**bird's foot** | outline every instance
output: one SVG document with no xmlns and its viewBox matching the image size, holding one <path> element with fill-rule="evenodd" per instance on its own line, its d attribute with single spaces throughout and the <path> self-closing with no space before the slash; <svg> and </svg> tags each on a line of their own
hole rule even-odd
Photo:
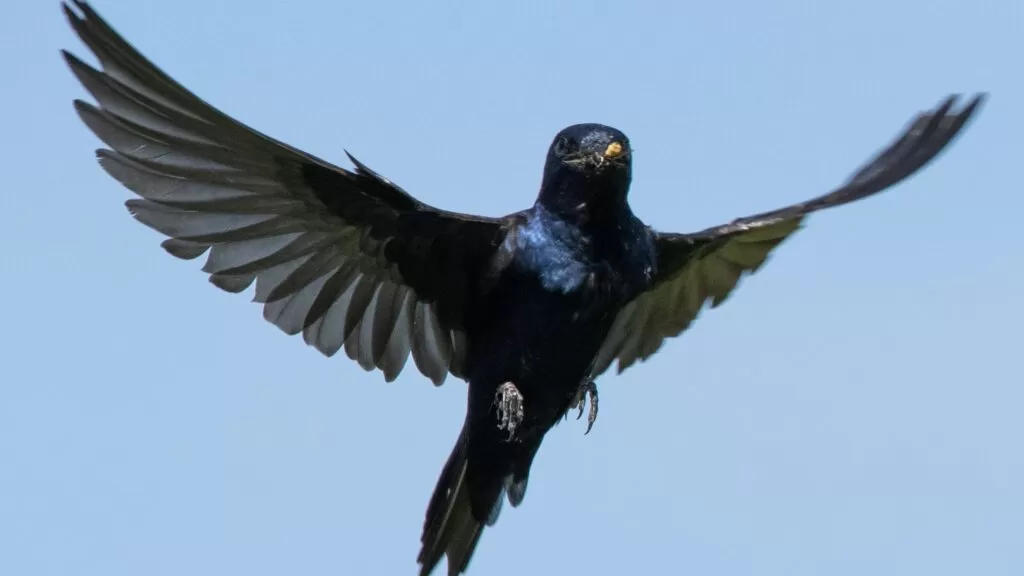
<svg viewBox="0 0 1024 576">
<path fill-rule="evenodd" d="M 578 408 L 577 421 L 582 417 L 586 401 L 589 397 L 590 407 L 588 415 L 588 423 L 585 435 L 590 432 L 596 420 L 598 412 L 598 394 L 596 382 L 588 378 L 578 389 L 574 398 L 571 408 Z"/>
<path fill-rule="evenodd" d="M 523 397 L 521 393 L 512 382 L 506 382 L 499 387 L 495 395 L 495 402 L 499 422 L 498 425 L 499 430 L 507 430 L 509 434 L 509 440 L 511 441 L 515 434 L 516 429 L 520 426 L 524 418 Z"/>
</svg>

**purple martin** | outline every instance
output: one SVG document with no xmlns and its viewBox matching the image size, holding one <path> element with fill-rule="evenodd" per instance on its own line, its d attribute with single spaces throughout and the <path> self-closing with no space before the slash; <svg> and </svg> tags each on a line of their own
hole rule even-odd
<svg viewBox="0 0 1024 576">
<path fill-rule="evenodd" d="M 620 131 L 600 124 L 578 124 L 559 131 L 548 149 L 539 191 L 532 208 L 497 218 L 454 213 L 429 206 L 349 155 L 353 168 L 341 168 L 257 132 L 207 104 L 156 67 L 113 30 L 85 1 L 74 0 L 63 7 L 71 26 L 100 62 L 98 70 L 65 51 L 67 65 L 99 105 L 74 101 L 80 119 L 108 147 L 97 151 L 100 166 L 139 197 L 125 203 L 133 217 L 167 237 L 162 248 L 181 260 L 206 256 L 203 270 L 216 287 L 238 294 L 253 285 L 265 318 L 330 357 L 341 350 L 366 370 L 380 369 L 386 381 L 394 381 L 411 357 L 416 369 L 438 386 L 450 375 L 469 382 L 465 423 L 428 504 L 418 561 L 425 576 L 447 555 L 449 576 L 464 573 L 485 526 L 495 523 L 505 499 L 517 507 L 525 497 L 531 464 L 547 432 L 571 410 L 591 401 L 589 428 L 596 416 L 596 378 L 617 362 L 619 372 L 655 353 L 666 339 L 681 334 L 705 306 L 716 307 L 731 294 L 741 277 L 757 270 L 776 246 L 795 233 L 809 213 L 871 196 L 911 176 L 946 148 L 982 104 L 983 93 L 958 106 L 957 95 L 913 119 L 898 137 L 835 190 L 811 200 L 692 233 L 663 233 L 652 230 L 633 214 L 628 203 L 632 161 L 631 141 Z"/>
</svg>

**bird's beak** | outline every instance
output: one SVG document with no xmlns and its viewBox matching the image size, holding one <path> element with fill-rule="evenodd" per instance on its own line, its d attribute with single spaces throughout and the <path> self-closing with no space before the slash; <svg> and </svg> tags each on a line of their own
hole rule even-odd
<svg viewBox="0 0 1024 576">
<path fill-rule="evenodd" d="M 603 154 L 604 160 L 611 160 L 615 159 L 619 157 L 623 154 L 623 147 L 621 143 L 613 141 L 608 145 Z"/>
</svg>

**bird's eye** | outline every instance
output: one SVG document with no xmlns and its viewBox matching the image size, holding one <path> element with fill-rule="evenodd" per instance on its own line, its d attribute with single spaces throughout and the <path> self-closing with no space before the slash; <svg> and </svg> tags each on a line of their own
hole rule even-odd
<svg viewBox="0 0 1024 576">
<path fill-rule="evenodd" d="M 571 143 L 567 137 L 561 137 L 556 140 L 554 147 L 554 151 L 555 155 L 561 157 L 570 152 Z"/>
</svg>

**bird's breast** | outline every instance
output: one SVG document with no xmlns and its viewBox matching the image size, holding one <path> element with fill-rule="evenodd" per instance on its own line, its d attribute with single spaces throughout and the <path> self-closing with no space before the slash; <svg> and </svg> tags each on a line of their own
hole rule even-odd
<svg viewBox="0 0 1024 576">
<path fill-rule="evenodd" d="M 644 242 L 646 231 L 630 217 L 625 219 L 624 225 L 609 225 L 607 229 L 589 233 L 571 224 L 540 212 L 509 236 L 507 249 L 514 254 L 515 268 L 526 275 L 536 277 L 543 289 L 566 295 L 580 293 L 584 298 L 602 300 L 609 299 L 623 304 L 649 285 L 654 272 L 652 258 Z"/>
</svg>

